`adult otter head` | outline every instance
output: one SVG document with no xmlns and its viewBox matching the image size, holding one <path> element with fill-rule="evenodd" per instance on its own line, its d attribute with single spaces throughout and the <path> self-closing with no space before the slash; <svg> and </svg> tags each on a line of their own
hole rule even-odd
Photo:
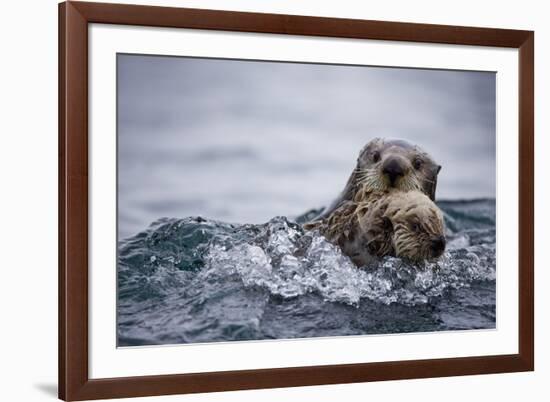
<svg viewBox="0 0 550 402">
<path fill-rule="evenodd" d="M 363 147 L 358 156 L 356 166 L 349 178 L 347 183 L 340 196 L 316 219 L 322 219 L 327 217 L 347 200 L 360 202 L 368 199 L 370 194 L 395 189 L 406 192 L 413 190 L 420 191 L 428 196 L 431 200 L 435 200 L 435 196 L 437 184 L 437 176 L 441 168 L 426 152 L 419 147 L 402 140 L 390 140 L 375 138 Z"/>
<path fill-rule="evenodd" d="M 446 243 L 444 222 L 442 214 L 438 207 L 423 193 L 416 191 L 410 192 L 391 192 L 387 198 L 388 202 L 383 215 L 386 228 L 391 231 L 391 241 L 395 256 L 418 261 L 439 258 L 444 252 Z"/>
<path fill-rule="evenodd" d="M 387 191 L 393 189 L 404 191 L 420 191 L 427 195 L 431 200 L 435 200 L 435 194 L 437 182 L 437 176 L 441 168 L 429 155 L 419 147 L 402 140 L 387 140 L 376 138 L 368 143 L 361 151 L 357 160 L 357 164 L 352 176 L 356 194 L 364 195 L 374 192 Z"/>
</svg>

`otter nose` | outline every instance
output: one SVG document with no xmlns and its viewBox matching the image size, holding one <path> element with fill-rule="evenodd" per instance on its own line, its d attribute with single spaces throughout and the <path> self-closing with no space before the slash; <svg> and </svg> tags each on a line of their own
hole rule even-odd
<svg viewBox="0 0 550 402">
<path fill-rule="evenodd" d="M 445 237 L 443 236 L 437 236 L 431 240 L 431 247 L 434 255 L 437 256 L 441 255 L 445 249 L 446 243 Z"/>
<path fill-rule="evenodd" d="M 391 158 L 385 162 L 382 168 L 382 172 L 388 177 L 392 186 L 393 186 L 398 177 L 404 176 L 404 169 L 401 163 L 397 159 Z"/>
</svg>

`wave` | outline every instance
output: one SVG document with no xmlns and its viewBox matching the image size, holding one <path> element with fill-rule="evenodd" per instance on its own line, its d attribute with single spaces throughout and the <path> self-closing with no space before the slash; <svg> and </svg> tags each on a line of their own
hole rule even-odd
<svg viewBox="0 0 550 402">
<path fill-rule="evenodd" d="M 358 309 L 364 304 L 415 306 L 428 305 L 452 291 L 470 287 L 479 282 L 494 282 L 496 277 L 494 200 L 479 200 L 468 202 L 441 202 L 447 228 L 448 248 L 438 262 L 415 264 L 394 257 L 386 257 L 360 270 L 336 247 L 316 232 L 304 232 L 299 223 L 309 214 L 291 220 L 285 217 L 276 217 L 264 224 L 233 224 L 195 217 L 181 219 L 161 218 L 142 233 L 120 242 L 118 258 L 118 300 L 119 338 L 125 339 L 124 344 L 141 343 L 135 333 L 149 327 L 147 338 L 154 343 L 231 339 L 259 339 L 265 337 L 258 328 L 250 333 L 272 300 L 316 300 L 315 305 L 339 304 Z M 223 328 L 227 331 L 246 328 L 245 333 L 223 335 Z"/>
</svg>

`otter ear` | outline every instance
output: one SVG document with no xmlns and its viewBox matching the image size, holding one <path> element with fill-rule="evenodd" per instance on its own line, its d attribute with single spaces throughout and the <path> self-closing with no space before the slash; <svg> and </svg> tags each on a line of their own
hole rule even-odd
<svg viewBox="0 0 550 402">
<path fill-rule="evenodd" d="M 382 138 L 376 137 L 365 144 L 359 153 L 357 160 L 359 163 L 359 161 L 369 149 L 369 148 L 382 142 Z"/>
<path fill-rule="evenodd" d="M 437 165 L 435 169 L 433 171 L 433 175 L 432 182 L 428 185 L 427 194 L 432 201 L 435 201 L 435 197 L 437 184 L 437 178 L 440 171 L 442 167 L 441 165 Z"/>
<path fill-rule="evenodd" d="M 434 176 L 433 181 L 429 186 L 429 190 L 428 192 L 429 198 L 433 201 L 435 201 L 435 196 L 437 184 L 437 176 Z"/>
</svg>

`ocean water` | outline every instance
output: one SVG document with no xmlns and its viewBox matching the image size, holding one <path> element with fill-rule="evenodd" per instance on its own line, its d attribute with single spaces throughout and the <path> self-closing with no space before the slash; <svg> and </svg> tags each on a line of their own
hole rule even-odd
<svg viewBox="0 0 550 402">
<path fill-rule="evenodd" d="M 359 269 L 335 246 L 316 233 L 303 231 L 299 224 L 319 212 L 313 210 L 300 216 L 277 216 L 262 224 L 244 224 L 228 223 L 199 216 L 159 219 L 137 234 L 120 240 L 118 247 L 118 346 L 128 346 L 359 335 L 496 328 L 495 199 L 475 199 L 471 200 L 437 202 L 444 213 L 447 230 L 447 250 L 438 262 L 415 265 L 400 259 L 387 257 L 369 266 Z"/>
</svg>

